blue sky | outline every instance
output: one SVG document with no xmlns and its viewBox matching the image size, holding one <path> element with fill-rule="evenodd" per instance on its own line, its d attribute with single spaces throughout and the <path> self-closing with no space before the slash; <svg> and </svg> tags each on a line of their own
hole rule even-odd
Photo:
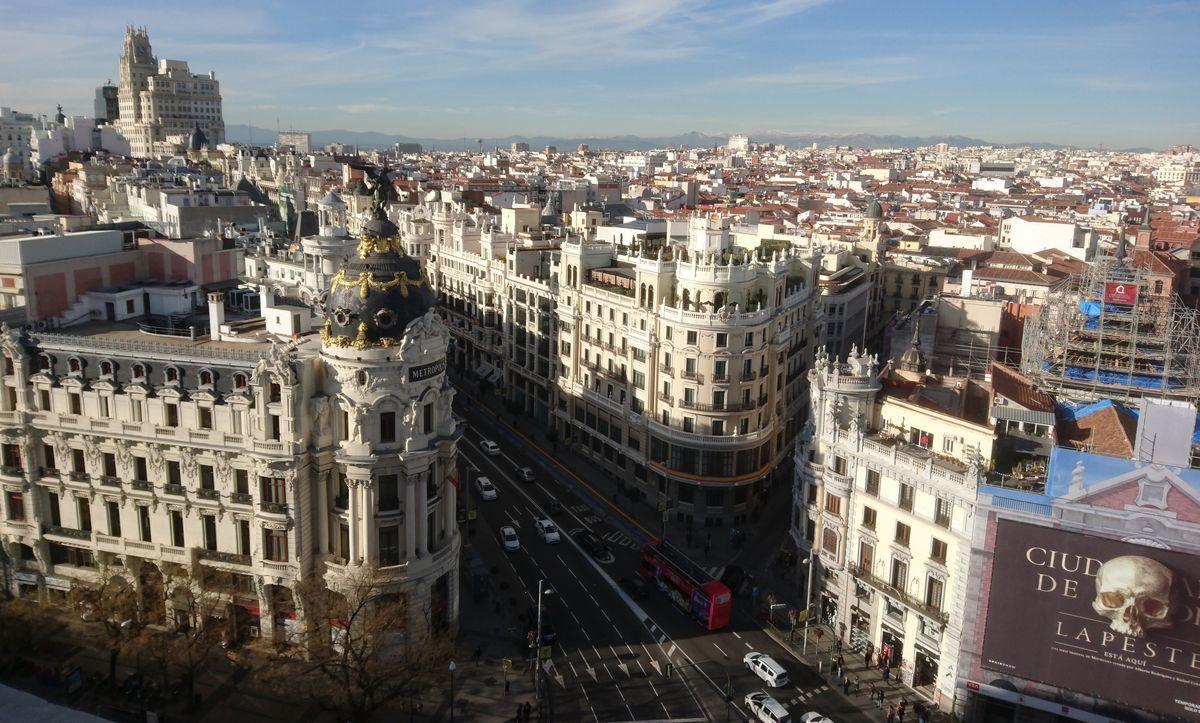
<svg viewBox="0 0 1200 723">
<path fill-rule="evenodd" d="M 1040 141 L 1121 147 L 1200 141 L 1200 0 L 1158 2 L 970 0 L 903 3 L 842 0 L 618 0 L 607 2 L 482 1 L 220 2 L 57 1 L 49 3 L 0 1 L 0 103 L 31 112 L 50 112 L 61 102 L 68 113 L 90 113 L 94 87 L 116 74 L 124 24 L 148 25 L 156 56 L 188 60 L 195 71 L 215 70 L 222 84 L 226 122 L 285 128 L 374 130 L 423 137 L 530 135 L 667 135 L 694 130 L 704 132 L 797 131 L 967 135 L 997 142 Z"/>
</svg>

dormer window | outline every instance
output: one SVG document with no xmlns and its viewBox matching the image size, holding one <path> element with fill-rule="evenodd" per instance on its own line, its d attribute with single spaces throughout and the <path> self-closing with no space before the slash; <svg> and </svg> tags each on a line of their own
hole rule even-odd
<svg viewBox="0 0 1200 723">
<path fill-rule="evenodd" d="M 145 381 L 147 371 L 145 365 L 139 363 L 133 365 L 131 369 L 132 379 L 136 381 Z"/>
<path fill-rule="evenodd" d="M 180 379 L 180 373 L 177 367 L 170 366 L 165 369 L 165 379 L 167 384 L 178 384 Z"/>
<path fill-rule="evenodd" d="M 213 381 L 214 377 L 212 371 L 207 369 L 205 369 L 200 371 L 199 376 L 199 384 L 201 388 L 211 388 L 213 385 Z"/>
<path fill-rule="evenodd" d="M 1169 483 L 1165 480 L 1152 480 L 1144 478 L 1140 482 L 1140 487 L 1138 497 L 1135 503 L 1139 506 L 1152 507 L 1163 510 L 1167 508 L 1166 498 L 1168 493 Z"/>
<path fill-rule="evenodd" d="M 245 390 L 247 386 L 247 379 L 246 374 L 238 373 L 233 376 L 233 388 L 238 391 Z"/>
<path fill-rule="evenodd" d="M 80 358 L 76 357 L 71 357 L 68 361 L 69 373 L 74 376 L 79 376 L 82 372 L 82 362 Z"/>
<path fill-rule="evenodd" d="M 38 367 L 40 371 L 50 372 L 53 368 L 53 358 L 48 353 L 43 353 L 38 356 Z"/>
<path fill-rule="evenodd" d="M 101 378 L 110 379 L 112 378 L 114 370 L 113 362 L 106 360 L 100 362 L 100 374 Z"/>
</svg>

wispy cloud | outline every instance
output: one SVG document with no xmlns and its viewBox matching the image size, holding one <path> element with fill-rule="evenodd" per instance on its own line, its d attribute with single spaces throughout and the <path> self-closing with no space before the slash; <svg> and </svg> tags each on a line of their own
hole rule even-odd
<svg viewBox="0 0 1200 723">
<path fill-rule="evenodd" d="M 710 84 L 731 88 L 739 86 L 802 86 L 820 89 L 832 89 L 894 83 L 917 80 L 923 76 L 918 72 L 919 60 L 912 57 L 870 57 L 841 62 L 826 61 L 797 66 L 785 70 L 767 73 L 754 73 L 717 79 Z"/>
</svg>

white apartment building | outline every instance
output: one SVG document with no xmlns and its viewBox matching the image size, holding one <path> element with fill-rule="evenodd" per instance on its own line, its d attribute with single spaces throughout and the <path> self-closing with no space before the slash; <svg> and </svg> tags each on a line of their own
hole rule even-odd
<svg viewBox="0 0 1200 723">
<path fill-rule="evenodd" d="M 11 150 L 19 164 L 24 180 L 34 179 L 34 170 L 32 140 L 35 132 L 41 124 L 39 120 L 30 114 L 17 112 L 7 107 L 0 107 L 0 155 L 4 155 Z"/>
<path fill-rule="evenodd" d="M 811 352 L 810 324 L 816 288 L 813 264 L 794 247 L 746 249 L 733 244 L 727 219 L 716 215 L 691 218 L 686 239 L 650 241 L 631 233 L 625 245 L 600 241 L 593 236 L 547 237 L 538 208 L 505 208 L 499 219 L 467 211 L 462 205 L 439 197 L 402 218 L 401 227 L 413 229 L 412 242 L 427 250 L 426 269 L 455 340 L 451 361 L 490 387 L 499 387 L 515 412 L 540 420 L 560 439 L 569 440 L 638 494 L 671 501 L 679 519 L 702 525 L 741 524 L 757 492 L 769 483 L 791 446 L 806 406 L 803 379 Z"/>
<path fill-rule="evenodd" d="M 415 261 L 399 252 L 398 230 L 385 219 L 370 222 L 354 256 L 333 278 L 321 335 L 297 335 L 271 318 L 258 330 L 232 334 L 220 293 L 208 294 L 208 317 L 196 321 L 214 331 L 210 340 L 139 329 L 138 318 L 85 322 L 56 332 L 1 330 L 0 347 L 4 372 L 0 395 L 3 464 L 0 468 L 0 560 L 15 594 L 60 598 L 76 584 L 94 582 L 102 575 L 120 576 L 137 587 L 147 620 L 161 620 L 189 599 L 177 590 L 215 572 L 231 584 L 226 618 L 239 634 L 288 635 L 304 623 L 298 583 L 315 577 L 334 590 L 364 565 L 378 566 L 378 591 L 407 602 L 409 629 L 416 632 L 455 626 L 460 542 L 455 521 L 459 424 L 451 412 L 452 392 L 444 375 L 449 337 L 433 310 L 434 298 Z"/>
<path fill-rule="evenodd" d="M 800 550 L 813 550 L 809 605 L 851 650 L 879 654 L 897 668 L 897 676 L 943 708 L 951 706 L 967 586 L 975 491 L 981 479 L 978 459 L 990 459 L 993 434 L 986 418 L 968 419 L 973 389 L 967 380 L 924 381 L 924 359 L 914 343 L 889 380 L 880 377 L 877 359 L 853 351 L 843 362 L 820 353 L 809 376 L 812 416 L 797 445 L 792 536 Z"/>
<path fill-rule="evenodd" d="M 1084 228 L 1071 221 L 1047 218 L 1038 216 L 1012 216 L 1003 220 L 1000 225 L 999 246 L 1019 253 L 1033 254 L 1052 249 L 1056 249 L 1084 261 L 1089 261 L 1095 257 L 1098 239 L 1096 233 L 1089 229 Z"/>
<path fill-rule="evenodd" d="M 153 55 L 147 31 L 143 28 L 127 27 L 121 59 L 118 90 L 119 112 L 117 127 L 130 144 L 132 156 L 142 158 L 173 154 L 185 142 L 188 135 L 197 127 L 203 132 L 212 148 L 224 142 L 225 134 L 219 85 L 214 73 L 192 74 L 185 61 L 157 59 Z"/>
</svg>

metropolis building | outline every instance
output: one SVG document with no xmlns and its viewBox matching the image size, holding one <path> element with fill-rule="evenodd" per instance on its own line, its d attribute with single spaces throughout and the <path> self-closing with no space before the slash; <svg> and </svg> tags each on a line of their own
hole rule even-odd
<svg viewBox="0 0 1200 723">
<path fill-rule="evenodd" d="M 377 569 L 376 586 L 406 603 L 412 632 L 455 628 L 460 541 L 456 525 L 456 451 L 462 428 L 451 412 L 453 393 L 444 374 L 450 335 L 433 310 L 434 297 L 416 261 L 402 252 L 398 229 L 380 213 L 367 223 L 350 260 L 332 278 L 319 334 L 269 333 L 231 334 L 221 293 L 209 293 L 208 338 L 145 334 L 133 318 L 114 321 L 93 319 L 54 331 L 4 328 L 0 341 L 4 370 L 0 412 L 3 464 L 0 468 L 0 570 L 15 595 L 64 599 L 74 585 L 117 575 L 138 588 L 143 614 L 158 620 L 185 603 L 180 589 L 215 571 L 231 582 L 227 614 L 243 634 L 286 636 L 304 624 L 300 582 L 322 579 L 333 591 L 365 565 Z M 292 311 L 268 301 L 267 311 Z"/>
</svg>

